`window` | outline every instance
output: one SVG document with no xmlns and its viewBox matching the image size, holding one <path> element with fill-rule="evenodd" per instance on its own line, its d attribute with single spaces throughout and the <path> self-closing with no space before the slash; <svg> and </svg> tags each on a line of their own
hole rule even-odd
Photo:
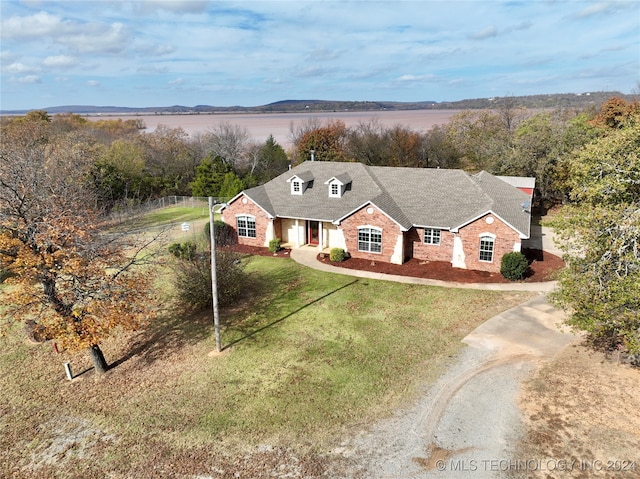
<svg viewBox="0 0 640 479">
<path fill-rule="evenodd" d="M 440 245 L 441 232 L 439 229 L 425 228 L 424 235 L 424 244 Z"/>
<path fill-rule="evenodd" d="M 254 217 L 246 216 L 237 216 L 237 227 L 238 235 L 241 237 L 256 238 L 256 226 Z"/>
<path fill-rule="evenodd" d="M 362 227 L 358 229 L 358 250 L 364 252 L 381 253 L 382 239 L 382 230 L 376 228 Z"/>
<path fill-rule="evenodd" d="M 330 187 L 330 196 L 335 197 L 340 197 L 340 185 L 337 183 L 332 183 Z"/>
<path fill-rule="evenodd" d="M 301 194 L 301 182 L 299 181 L 293 181 L 292 184 L 292 194 Z"/>
<path fill-rule="evenodd" d="M 479 261 L 492 262 L 493 258 L 494 244 L 494 238 L 490 236 L 481 236 L 480 240 Z"/>
</svg>

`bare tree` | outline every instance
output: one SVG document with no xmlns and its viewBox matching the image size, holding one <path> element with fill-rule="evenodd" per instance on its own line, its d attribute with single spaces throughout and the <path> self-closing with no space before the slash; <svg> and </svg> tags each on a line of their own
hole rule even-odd
<svg viewBox="0 0 640 479">
<path fill-rule="evenodd" d="M 202 140 L 207 154 L 212 154 L 221 158 L 226 163 L 235 169 L 240 168 L 243 163 L 251 142 L 251 137 L 246 127 L 232 124 L 226 121 L 219 123 L 217 127 L 211 129 L 203 135 Z"/>
</svg>

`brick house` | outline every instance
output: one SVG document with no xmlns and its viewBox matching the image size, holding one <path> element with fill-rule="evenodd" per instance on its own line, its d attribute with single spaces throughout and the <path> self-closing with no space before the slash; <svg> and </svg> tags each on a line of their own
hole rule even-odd
<svg viewBox="0 0 640 479">
<path fill-rule="evenodd" d="M 449 261 L 453 267 L 499 272 L 501 257 L 507 252 L 520 251 L 523 240 L 529 239 L 531 193 L 520 185 L 533 186 L 534 180 L 515 177 L 497 177 L 485 172 L 472 175 L 460 170 L 381 167 L 368 166 L 360 163 L 326 162 L 304 162 L 263 185 L 243 191 L 228 202 L 222 209 L 223 221 L 234 227 L 240 244 L 264 247 L 275 237 L 291 248 L 311 246 L 321 251 L 336 247 L 342 248 L 353 257 L 400 264 L 411 258 L 427 261 Z"/>
</svg>

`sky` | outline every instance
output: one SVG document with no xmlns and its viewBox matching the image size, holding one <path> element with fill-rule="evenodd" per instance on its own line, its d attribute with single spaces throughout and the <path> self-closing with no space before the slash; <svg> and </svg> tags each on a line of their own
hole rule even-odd
<svg viewBox="0 0 640 479">
<path fill-rule="evenodd" d="M 64 105 L 86 105 L 140 107 L 177 105 L 258 106 L 286 99 L 365 101 L 452 101 L 475 98 L 598 91 L 636 92 L 640 87 L 640 0 L 620 1 L 541 0 L 395 1 L 314 1 L 92 0 L 86 1 L 0 0 L 0 110 L 36 109 Z"/>
</svg>

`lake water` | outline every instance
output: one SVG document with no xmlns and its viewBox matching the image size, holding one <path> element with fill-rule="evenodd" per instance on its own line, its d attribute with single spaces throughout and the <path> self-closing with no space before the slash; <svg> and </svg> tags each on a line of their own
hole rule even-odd
<svg viewBox="0 0 640 479">
<path fill-rule="evenodd" d="M 434 126 L 447 123 L 451 117 L 462 110 L 408 110 L 406 111 L 333 112 L 244 114 L 240 113 L 188 114 L 181 115 L 171 114 L 147 115 L 90 115 L 86 118 L 90 120 L 109 119 L 141 119 L 146 126 L 146 131 L 153 132 L 160 124 L 172 128 L 181 128 L 190 135 L 206 132 L 215 128 L 222 122 L 245 127 L 255 141 L 262 143 L 271 135 L 282 147 L 287 148 L 291 146 L 290 135 L 291 125 L 301 125 L 307 120 L 314 118 L 319 120 L 323 124 L 332 120 L 342 120 L 348 128 L 375 119 L 382 125 L 388 128 L 398 125 L 406 127 L 419 132 L 425 132 Z"/>
</svg>

